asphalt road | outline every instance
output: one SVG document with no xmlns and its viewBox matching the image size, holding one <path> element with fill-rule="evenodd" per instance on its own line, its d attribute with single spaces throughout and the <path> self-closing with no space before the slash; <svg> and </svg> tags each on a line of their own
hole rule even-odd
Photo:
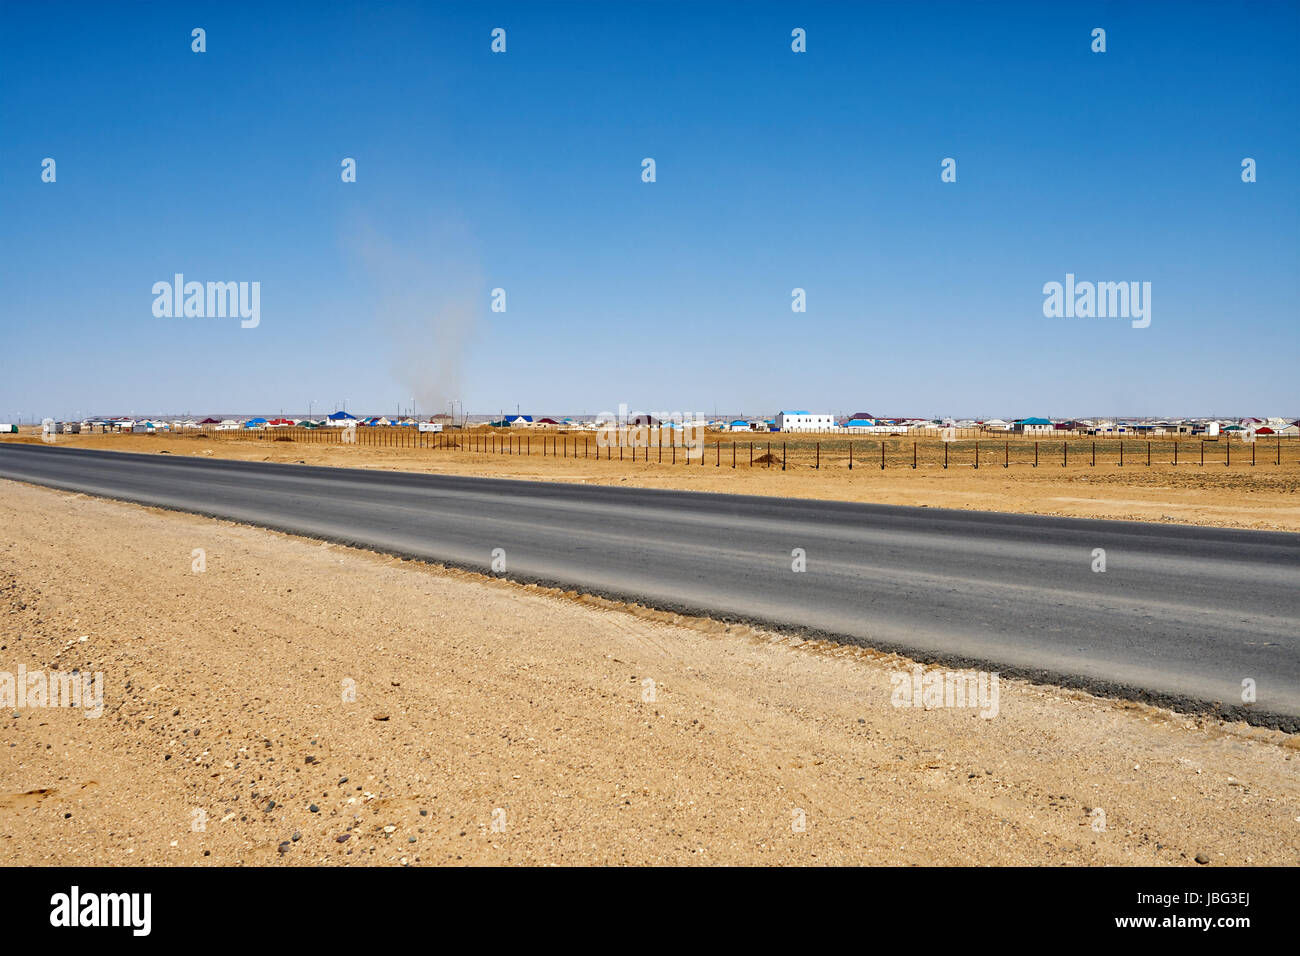
<svg viewBox="0 0 1300 956">
<path fill-rule="evenodd" d="M 487 572 L 495 549 L 503 549 L 507 577 L 571 587 L 671 609 L 798 630 L 910 653 L 928 662 L 974 666 L 1196 710 L 1215 708 L 1267 725 L 1300 731 L 1300 535 L 1137 523 L 446 476 L 145 455 L 0 443 L 0 477 L 214 516 Z M 1241 708 L 1244 679 L 1256 681 L 1257 702 Z M 1097 548 L 1105 549 L 1106 572 L 1092 571 Z M 795 548 L 806 554 L 806 571 L 793 571 Z"/>
</svg>

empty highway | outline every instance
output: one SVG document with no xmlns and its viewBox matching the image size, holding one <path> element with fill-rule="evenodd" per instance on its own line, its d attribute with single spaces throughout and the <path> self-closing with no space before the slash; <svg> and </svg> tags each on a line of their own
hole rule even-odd
<svg viewBox="0 0 1300 956">
<path fill-rule="evenodd" d="M 119 453 L 0 442 L 0 477 L 207 515 L 486 572 L 500 548 L 508 577 L 575 588 L 670 609 L 775 626 L 907 652 L 926 660 L 971 665 L 1197 710 L 1212 707 L 1265 724 L 1300 731 L 1300 535 L 1180 526 L 419 474 Z M 1258 701 L 1241 710 L 1243 680 L 1254 680 Z M 1093 571 L 1095 549 L 1105 549 L 1105 572 Z"/>
</svg>

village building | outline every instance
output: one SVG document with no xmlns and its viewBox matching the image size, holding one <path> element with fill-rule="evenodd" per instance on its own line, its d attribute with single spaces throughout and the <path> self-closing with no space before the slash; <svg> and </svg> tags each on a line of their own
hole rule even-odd
<svg viewBox="0 0 1300 956">
<path fill-rule="evenodd" d="M 778 431 L 785 432 L 832 432 L 836 427 L 833 415 L 807 412 L 809 411 L 781 411 L 776 417 L 776 426 Z"/>
</svg>

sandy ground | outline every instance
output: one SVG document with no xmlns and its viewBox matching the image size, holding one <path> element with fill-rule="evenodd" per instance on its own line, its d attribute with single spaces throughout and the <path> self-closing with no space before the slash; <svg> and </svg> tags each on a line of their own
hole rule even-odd
<svg viewBox="0 0 1300 956">
<path fill-rule="evenodd" d="M 29 707 L 0 710 L 0 858 L 11 864 L 545 864 L 640 863 L 769 864 L 1193 864 L 1300 864 L 1300 738 L 1014 681 L 1000 681 L 998 716 L 983 720 L 974 709 L 893 708 L 890 675 L 911 667 L 901 658 L 533 589 L 242 526 L 0 481 L 0 670 L 74 668 L 104 674 L 104 713 Z M 195 548 L 205 550 L 206 570 L 193 571 Z M 347 680 L 355 681 L 355 703 L 343 700 Z"/>
<path fill-rule="evenodd" d="M 721 468 L 711 446 L 703 465 L 659 464 L 653 449 L 650 462 L 609 460 L 540 456 L 541 435 L 533 435 L 530 456 L 394 447 L 347 446 L 294 442 L 211 440 L 160 435 L 114 435 L 58 436 L 57 445 L 185 455 L 210 455 L 239 459 L 604 484 L 1085 517 L 1196 524 L 1300 532 L 1300 442 L 1284 443 L 1281 466 L 1274 464 L 1274 446 L 1262 442 L 1257 449 L 1257 466 L 1249 466 L 1249 446 L 1234 442 L 1232 467 L 1225 466 L 1224 445 L 1211 446 L 1206 466 L 1199 466 L 1195 442 L 1183 446 L 1178 467 L 1169 465 L 1169 446 L 1158 446 L 1150 467 L 1145 466 L 1144 443 L 1130 442 L 1125 466 L 1118 466 L 1116 445 L 1099 442 L 1098 466 L 1090 466 L 1090 442 L 1072 443 L 1068 467 L 1062 467 L 1060 443 L 1043 443 L 1041 466 L 1032 468 L 1033 442 L 1012 444 L 1012 467 L 1002 468 L 1004 450 L 1000 442 L 986 442 L 980 469 L 964 465 L 941 469 L 942 445 L 934 441 L 922 450 L 922 468 L 911 470 L 911 441 L 892 442 L 887 470 L 879 469 L 878 444 L 865 440 L 857 443 L 858 462 L 851 472 L 841 452 L 836 459 L 828 449 L 821 469 L 812 468 L 811 444 L 793 445 L 786 472 L 776 467 L 747 467 L 747 442 L 738 449 L 739 467 L 732 470 L 729 449 L 724 446 Z M 971 442 L 954 447 L 953 455 L 971 457 Z M 765 453 L 767 441 L 756 443 L 756 454 Z M 8 441 L 40 441 L 25 435 Z"/>
</svg>

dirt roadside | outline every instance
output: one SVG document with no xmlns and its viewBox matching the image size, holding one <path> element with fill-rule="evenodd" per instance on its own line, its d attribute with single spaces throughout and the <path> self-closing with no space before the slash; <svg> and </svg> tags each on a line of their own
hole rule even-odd
<svg viewBox="0 0 1300 956">
<path fill-rule="evenodd" d="M 702 621 L 659 621 L 545 592 L 263 530 L 0 481 L 0 671 L 79 668 L 104 675 L 104 714 L 30 706 L 0 711 L 0 857 L 13 864 L 543 864 L 548 863 L 1191 864 L 1300 864 L 1300 738 L 1020 682 L 1002 680 L 997 717 L 983 720 L 974 709 L 892 708 L 890 676 L 912 666 L 901 658 Z M 205 571 L 193 571 L 195 548 L 204 550 Z M 355 681 L 355 703 L 343 702 L 347 680 Z"/>
</svg>

